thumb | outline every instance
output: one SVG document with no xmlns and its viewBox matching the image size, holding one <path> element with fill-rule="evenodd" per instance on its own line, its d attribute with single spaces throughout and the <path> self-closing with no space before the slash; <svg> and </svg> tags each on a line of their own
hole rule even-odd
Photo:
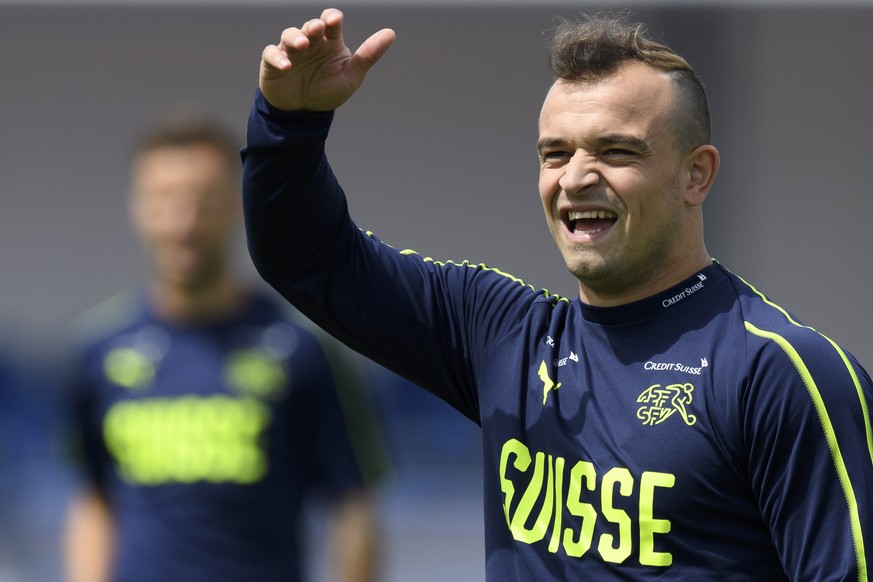
<svg viewBox="0 0 873 582">
<path fill-rule="evenodd" d="M 391 29 L 386 28 L 375 33 L 363 42 L 357 50 L 352 56 L 350 65 L 360 79 L 368 72 L 370 68 L 380 60 L 392 45 L 396 39 L 396 33 Z"/>
</svg>

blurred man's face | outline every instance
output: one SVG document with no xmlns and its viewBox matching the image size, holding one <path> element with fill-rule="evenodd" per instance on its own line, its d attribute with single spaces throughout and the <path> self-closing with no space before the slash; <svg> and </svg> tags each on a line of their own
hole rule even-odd
<svg viewBox="0 0 873 582">
<path fill-rule="evenodd" d="M 228 260 L 227 252 L 233 230 L 239 219 L 239 204 L 238 187 L 225 157 L 211 145 L 196 145 L 159 148 L 143 154 L 134 162 L 132 188 L 132 213 L 135 225 L 148 253 L 155 282 L 191 291 L 209 286 L 224 274 Z"/>
</svg>

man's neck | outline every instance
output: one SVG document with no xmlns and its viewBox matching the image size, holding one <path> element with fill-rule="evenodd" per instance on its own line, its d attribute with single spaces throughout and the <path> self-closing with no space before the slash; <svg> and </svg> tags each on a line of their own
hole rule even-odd
<svg viewBox="0 0 873 582">
<path fill-rule="evenodd" d="M 219 319 L 232 314 L 241 308 L 245 299 L 245 293 L 241 285 L 230 278 L 224 278 L 211 285 L 198 289 L 191 289 L 153 282 L 149 288 L 150 299 L 157 316 L 170 322 L 201 322 Z"/>
<path fill-rule="evenodd" d="M 589 305 L 600 307 L 615 307 L 631 303 L 657 294 L 685 280 L 712 263 L 712 259 L 707 254 L 703 253 L 694 261 L 687 262 L 684 267 L 662 272 L 660 277 L 647 281 L 645 285 L 639 285 L 629 288 L 623 288 L 604 292 L 587 287 L 580 282 L 579 291 L 581 301 Z"/>
</svg>

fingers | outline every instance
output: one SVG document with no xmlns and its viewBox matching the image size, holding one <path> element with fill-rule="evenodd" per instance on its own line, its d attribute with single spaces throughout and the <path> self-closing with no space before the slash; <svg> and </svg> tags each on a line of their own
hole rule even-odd
<svg viewBox="0 0 873 582">
<path fill-rule="evenodd" d="M 342 32 L 343 15 L 341 11 L 334 9 L 327 9 L 322 14 L 320 18 L 308 20 L 301 28 L 289 28 L 282 32 L 280 47 L 290 50 L 303 50 L 318 43 L 324 38 L 333 39 L 341 38 Z"/>
<path fill-rule="evenodd" d="M 324 36 L 330 39 L 338 39 L 342 37 L 342 29 L 344 17 L 343 13 L 339 10 L 330 8 L 323 11 L 320 19 L 325 25 Z"/>
<path fill-rule="evenodd" d="M 351 65 L 361 74 L 366 73 L 374 64 L 380 60 L 392 45 L 396 39 L 396 33 L 391 29 L 382 29 L 365 40 L 357 50 L 352 57 Z"/>
<path fill-rule="evenodd" d="M 285 52 L 276 45 L 269 45 L 264 50 L 262 54 L 262 67 L 267 70 L 272 69 L 282 71 L 286 71 L 291 67 L 291 63 Z"/>
<path fill-rule="evenodd" d="M 264 96 L 273 106 L 286 110 L 304 110 L 323 111 L 335 109 L 344 103 L 361 85 L 369 69 L 382 58 L 395 40 L 395 32 L 389 29 L 380 30 L 363 42 L 353 55 L 342 40 L 343 28 L 343 13 L 335 9 L 327 9 L 317 18 L 308 21 L 298 28 L 288 28 L 283 31 L 277 44 L 268 46 L 263 50 L 259 86 Z"/>
<path fill-rule="evenodd" d="M 360 71 L 365 72 L 377 62 L 387 51 L 396 39 L 396 35 L 392 29 L 383 29 L 374 34 L 364 42 L 354 54 L 352 60 L 352 65 Z M 325 26 L 323 33 L 324 38 L 332 40 L 342 39 L 342 34 L 344 15 L 340 10 L 330 8 L 323 11 L 320 20 Z"/>
<path fill-rule="evenodd" d="M 297 53 L 304 51 L 319 43 L 324 36 L 325 28 L 325 23 L 317 18 L 309 21 L 299 28 L 295 27 L 288 28 L 283 31 L 278 45 L 270 45 L 265 48 L 262 54 L 263 65 L 267 68 L 272 68 L 282 71 L 288 70 L 291 66 L 292 57 Z"/>
<path fill-rule="evenodd" d="M 317 43 L 323 36 L 324 26 L 321 21 L 314 20 L 310 20 L 300 28 L 293 27 L 285 29 L 282 33 L 280 38 L 279 47 L 284 51 L 290 53 L 304 50 L 310 47 L 313 43 Z"/>
</svg>

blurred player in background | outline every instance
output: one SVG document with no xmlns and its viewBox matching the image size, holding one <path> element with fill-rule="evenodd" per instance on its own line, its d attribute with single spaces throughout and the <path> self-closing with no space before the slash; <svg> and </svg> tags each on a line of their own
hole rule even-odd
<svg viewBox="0 0 873 582">
<path fill-rule="evenodd" d="M 244 284 L 233 272 L 231 253 L 234 232 L 240 223 L 238 146 L 222 127 L 199 117 L 168 120 L 140 140 L 133 157 L 130 210 L 151 265 L 146 288 L 111 299 L 83 315 L 73 381 L 76 423 L 80 428 L 86 484 L 69 505 L 64 558 L 69 582 L 185 580 L 302 580 L 306 571 L 302 554 L 303 508 L 322 503 L 330 507 L 329 532 L 334 580 L 373 581 L 377 570 L 377 519 L 369 488 L 384 476 L 389 465 L 365 382 L 364 362 L 298 315 Z"/>
</svg>

